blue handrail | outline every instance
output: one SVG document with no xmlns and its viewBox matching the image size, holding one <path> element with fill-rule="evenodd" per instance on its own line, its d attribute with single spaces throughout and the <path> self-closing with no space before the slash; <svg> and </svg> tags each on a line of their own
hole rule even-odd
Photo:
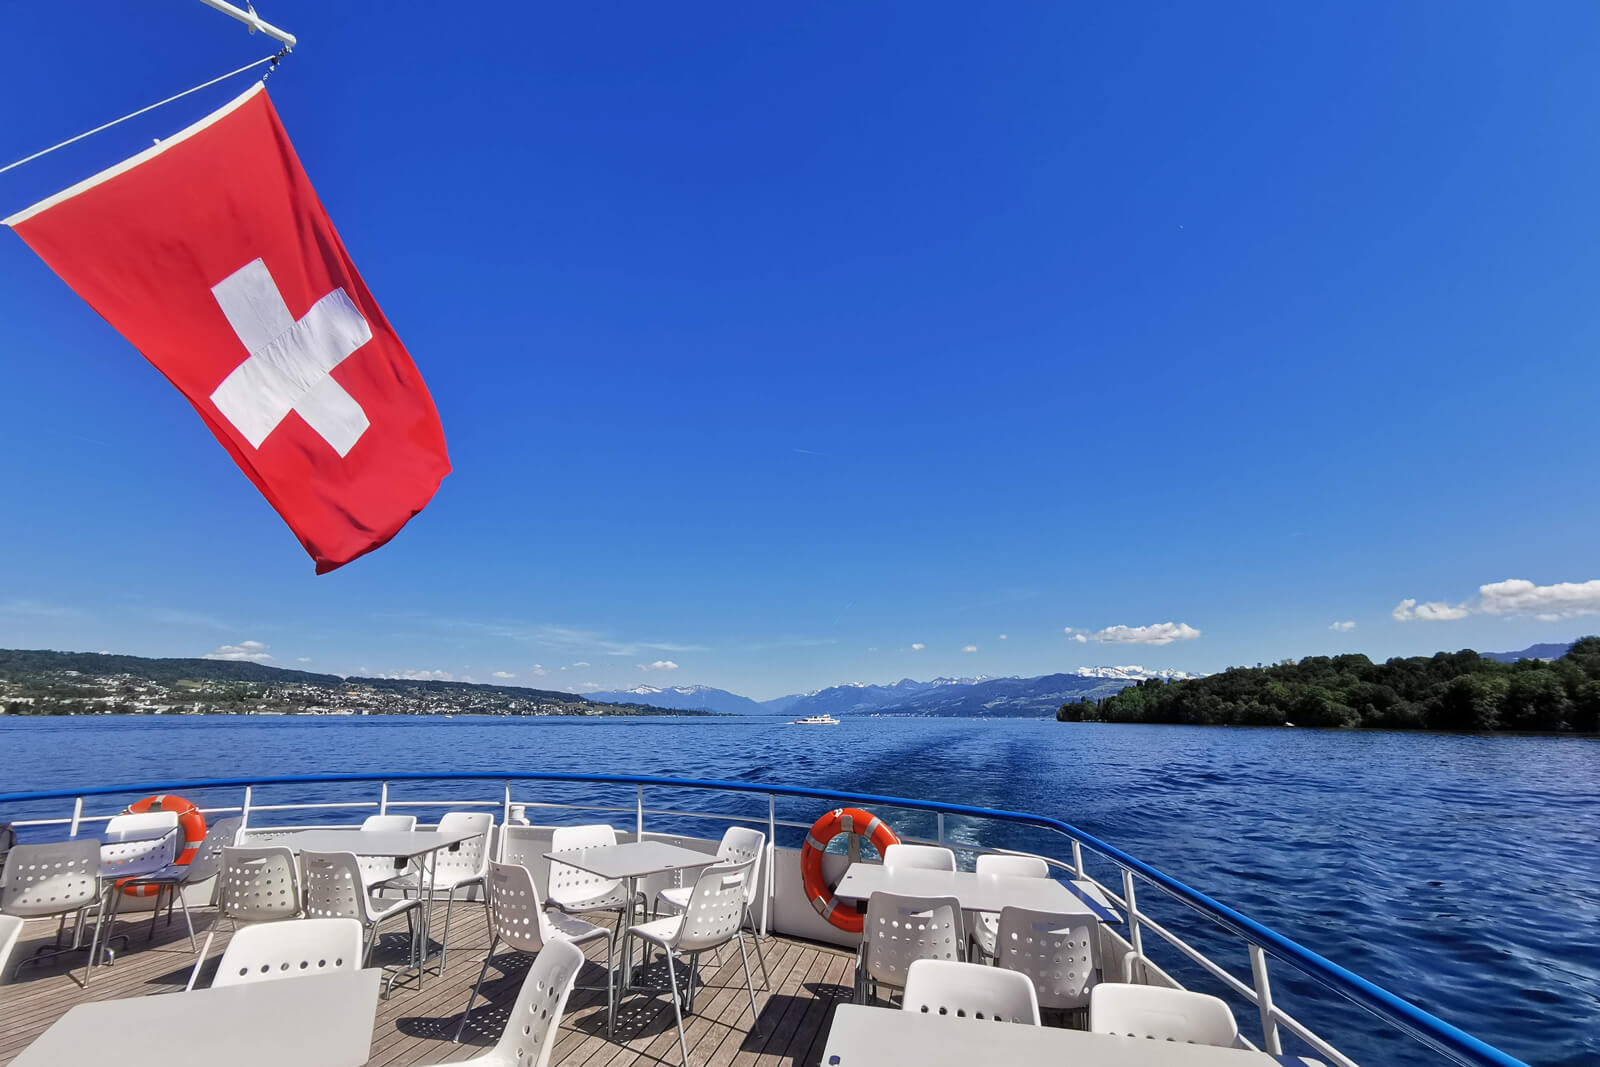
<svg viewBox="0 0 1600 1067">
<path fill-rule="evenodd" d="M 0 805 L 91 796 L 268 785 L 416 781 L 543 781 L 706 789 L 839 801 L 854 804 L 878 804 L 909 809 L 965 815 L 1055 830 L 1141 876 L 1176 899 L 1295 967 L 1311 978 L 1357 1004 L 1426 1045 L 1462 1063 L 1492 1067 L 1529 1067 L 1515 1058 L 1104 841 L 1061 820 L 1021 812 L 866 793 L 710 779 L 560 772 L 466 772 L 462 773 L 401 772 L 390 774 L 355 774 L 233 778 L 10 793 L 0 793 Z"/>
</svg>

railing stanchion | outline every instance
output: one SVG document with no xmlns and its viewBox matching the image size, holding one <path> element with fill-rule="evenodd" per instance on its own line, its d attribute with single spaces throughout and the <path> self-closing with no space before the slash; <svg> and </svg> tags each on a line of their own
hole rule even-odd
<svg viewBox="0 0 1600 1067">
<path fill-rule="evenodd" d="M 1127 911 L 1127 921 L 1129 933 L 1129 941 L 1133 951 L 1139 958 L 1140 978 L 1148 980 L 1148 971 L 1145 965 L 1142 944 L 1141 928 L 1136 904 L 1133 872 L 1125 868 L 1122 872 L 1123 894 Z"/>
<path fill-rule="evenodd" d="M 1071 845 L 1073 864 L 1075 872 L 1075 878 L 1080 880 L 1086 877 L 1084 866 L 1081 843 L 1077 840 L 1073 838 Z"/>
<path fill-rule="evenodd" d="M 643 841 L 644 824 L 643 784 L 636 785 L 636 841 Z"/>
<path fill-rule="evenodd" d="M 775 886 L 774 867 L 777 853 L 776 840 L 775 795 L 768 793 L 768 854 L 765 873 L 766 879 L 766 896 L 762 917 L 762 937 L 768 937 L 770 914 L 775 902 Z"/>
<path fill-rule="evenodd" d="M 241 835 L 248 829 L 252 803 L 252 786 L 247 784 L 244 788 L 244 796 L 241 811 L 241 820 L 239 830 L 235 837 L 235 841 L 242 841 Z"/>
<path fill-rule="evenodd" d="M 75 797 L 74 807 L 69 830 L 69 837 L 75 838 L 78 832 L 83 810 L 83 796 Z"/>
<path fill-rule="evenodd" d="M 389 787 L 389 782 L 386 780 L 381 783 L 379 810 L 380 815 L 387 814 Z"/>
<path fill-rule="evenodd" d="M 504 849 L 507 829 L 510 825 L 512 797 L 510 780 L 506 779 L 503 784 L 503 811 L 501 825 L 497 840 L 496 858 L 502 862 L 504 858 Z"/>
<path fill-rule="evenodd" d="M 936 813 L 937 829 L 936 833 L 937 837 L 937 843 L 942 846 L 945 844 L 945 815 L 942 811 Z"/>
<path fill-rule="evenodd" d="M 1260 946 L 1250 942 L 1249 952 L 1263 1034 L 1263 1046 L 1268 1055 L 1282 1056 L 1281 1040 L 1272 1002 L 1266 954 Z"/>
</svg>

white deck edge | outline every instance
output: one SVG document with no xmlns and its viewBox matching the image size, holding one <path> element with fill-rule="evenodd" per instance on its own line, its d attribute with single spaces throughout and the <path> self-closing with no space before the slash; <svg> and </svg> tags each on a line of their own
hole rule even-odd
<svg viewBox="0 0 1600 1067">
<path fill-rule="evenodd" d="M 145 150 L 30 206 L 0 221 L 0 225 L 13 228 L 38 214 L 128 171 L 202 131 L 237 109 L 257 94 L 264 91 L 264 81 L 258 81 L 225 105 L 186 128 Z"/>
</svg>

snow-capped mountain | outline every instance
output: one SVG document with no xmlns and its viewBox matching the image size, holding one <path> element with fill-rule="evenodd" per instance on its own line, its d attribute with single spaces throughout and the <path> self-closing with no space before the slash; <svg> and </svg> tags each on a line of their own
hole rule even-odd
<svg viewBox="0 0 1600 1067">
<path fill-rule="evenodd" d="M 1078 677 L 1135 681 L 1153 678 L 1160 678 L 1166 680 L 1183 680 L 1201 676 L 1187 672 L 1169 669 L 1152 670 L 1138 665 L 1124 665 L 1122 666 L 1104 666 L 1080 667 L 1074 672 Z"/>
<path fill-rule="evenodd" d="M 700 685 L 665 687 L 640 685 L 626 690 L 603 691 L 585 694 L 586 699 L 601 702 L 627 703 L 637 701 L 664 708 L 686 710 L 700 710 L 740 714 L 761 713 L 763 706 L 752 699 L 717 688 Z"/>
</svg>

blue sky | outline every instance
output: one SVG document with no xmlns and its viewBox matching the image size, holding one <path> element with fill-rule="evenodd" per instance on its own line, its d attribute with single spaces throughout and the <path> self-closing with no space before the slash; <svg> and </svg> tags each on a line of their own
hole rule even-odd
<svg viewBox="0 0 1600 1067">
<path fill-rule="evenodd" d="M 216 652 L 341 673 L 425 671 L 567 688 L 706 682 L 762 697 L 855 679 L 1038 673 L 1109 662 L 1199 670 L 1351 649 L 1382 657 L 1466 646 L 1498 650 L 1600 630 L 1595 414 L 1600 374 L 1600 8 L 1577 2 L 1526 12 L 1494 4 L 1218 5 L 697 4 L 353 5 L 264 0 L 259 11 L 303 40 L 268 85 L 299 152 L 365 278 L 432 387 L 456 468 L 428 509 L 385 549 L 320 579 L 289 533 L 172 388 L 9 233 L 0 237 L 0 355 L 9 399 L 1 423 L 0 644 L 173 655 Z M 0 73 L 2 163 L 267 53 L 267 43 L 198 3 L 25 5 L 7 14 L 15 49 Z M 228 83 L 0 177 L 0 210 L 14 211 L 168 135 L 245 87 Z"/>
</svg>

